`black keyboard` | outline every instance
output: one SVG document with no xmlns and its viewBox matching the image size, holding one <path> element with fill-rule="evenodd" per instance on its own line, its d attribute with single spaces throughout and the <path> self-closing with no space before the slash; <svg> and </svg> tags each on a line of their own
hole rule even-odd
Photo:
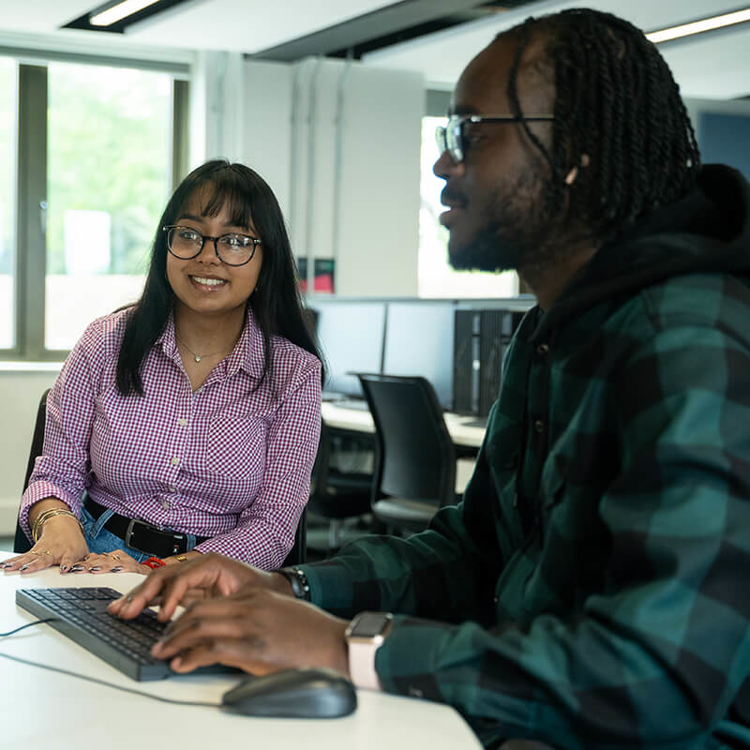
<svg viewBox="0 0 750 750">
<path fill-rule="evenodd" d="M 107 605 L 113 600 L 118 599 L 123 595 L 111 588 L 100 587 L 54 588 L 20 589 L 16 591 L 16 604 L 41 619 L 56 617 L 49 625 L 125 674 L 137 681 L 162 679 L 174 674 L 166 661 L 155 659 L 150 653 L 151 647 L 161 636 L 168 623 L 160 623 L 152 610 L 146 609 L 135 619 L 128 621 L 121 620 L 107 613 Z"/>
</svg>

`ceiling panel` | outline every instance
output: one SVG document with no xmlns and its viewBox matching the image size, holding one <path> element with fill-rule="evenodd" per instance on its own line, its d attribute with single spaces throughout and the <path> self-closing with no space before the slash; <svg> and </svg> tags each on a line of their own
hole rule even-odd
<svg viewBox="0 0 750 750">
<path fill-rule="evenodd" d="M 91 10 L 99 4 L 96 0 L 33 0 L 0 0 L 0 28 L 3 32 L 12 31 L 17 31 L 29 33 L 51 33 L 63 25 Z"/>
<path fill-rule="evenodd" d="M 461 26 L 375 52 L 363 57 L 367 64 L 391 68 L 420 71 L 432 87 L 451 88 L 470 59 L 492 40 L 497 33 L 522 21 L 529 15 L 538 15 L 583 5 L 580 1 L 545 0 L 497 16 Z M 720 98 L 728 91 L 750 90 L 750 80 L 742 84 L 740 66 L 750 70 L 750 31 L 739 27 L 734 31 L 727 31 L 703 38 L 663 45 L 662 50 L 671 64 L 685 95 Z M 589 0 L 584 5 L 623 16 L 644 30 L 653 30 L 737 9 L 737 0 Z M 720 86 L 713 85 L 721 79 Z"/>
<path fill-rule="evenodd" d="M 267 0 L 204 0 L 197 3 L 188 3 L 184 10 L 178 7 L 135 26 L 125 34 L 128 38 L 138 42 L 195 48 L 230 49 L 250 53 L 276 45 L 393 4 L 382 0 L 326 0 L 320 3 L 307 0 L 278 0 L 274 3 Z"/>
</svg>

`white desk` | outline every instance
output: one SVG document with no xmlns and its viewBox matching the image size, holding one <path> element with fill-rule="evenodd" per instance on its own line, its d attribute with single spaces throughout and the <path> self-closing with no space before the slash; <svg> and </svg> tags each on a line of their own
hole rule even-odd
<svg viewBox="0 0 750 750">
<path fill-rule="evenodd" d="M 323 401 L 322 406 L 322 417 L 330 427 L 357 432 L 374 434 L 375 428 L 371 413 L 366 409 L 353 409 L 338 405 L 334 402 Z M 446 425 L 455 445 L 477 449 L 481 446 L 486 428 L 473 426 L 468 424 L 477 418 L 446 412 L 444 416 Z"/>
<path fill-rule="evenodd" d="M 169 705 L 0 658 L 0 683 L 3 695 L 0 705 L 0 747 L 4 750 L 82 750 L 105 748 L 109 750 L 165 747 L 183 750 L 245 747 L 280 750 L 330 750 L 347 749 L 408 750 L 427 745 L 432 750 L 480 750 L 480 743 L 456 711 L 447 706 L 401 697 L 359 690 L 357 712 L 346 718 L 323 720 L 260 719 L 229 714 L 213 708 Z M 156 682 L 136 683 L 44 624 L 0 640 L 0 652 L 59 667 L 118 684 L 174 699 L 220 702 L 221 694 L 239 681 L 236 677 L 183 675 Z M 15 588 L 102 585 L 125 591 L 143 579 L 136 574 L 60 576 L 56 568 L 28 576 L 0 573 L 0 633 L 36 619 L 14 604 Z M 11 556 L 7 553 L 0 553 L 0 560 Z"/>
</svg>

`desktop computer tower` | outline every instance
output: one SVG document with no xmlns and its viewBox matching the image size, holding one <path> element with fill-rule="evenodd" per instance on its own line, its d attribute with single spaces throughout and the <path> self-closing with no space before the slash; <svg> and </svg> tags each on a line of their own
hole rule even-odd
<svg viewBox="0 0 750 750">
<path fill-rule="evenodd" d="M 523 312 L 499 309 L 459 309 L 455 311 L 454 346 L 453 410 L 458 413 L 475 415 L 485 418 L 498 395 L 501 382 L 501 368 L 506 349 L 515 330 L 523 316 Z"/>
</svg>

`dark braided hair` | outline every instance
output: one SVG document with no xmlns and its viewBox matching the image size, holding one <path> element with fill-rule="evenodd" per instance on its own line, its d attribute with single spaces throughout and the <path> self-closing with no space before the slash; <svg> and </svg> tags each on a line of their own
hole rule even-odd
<svg viewBox="0 0 750 750">
<path fill-rule="evenodd" d="M 700 166 L 700 155 L 692 125 L 669 66 L 640 29 L 613 15 L 588 9 L 573 9 L 527 21 L 498 35 L 497 40 L 511 36 L 519 40 L 508 84 L 508 96 L 515 115 L 522 115 L 517 89 L 517 77 L 523 53 L 533 37 L 543 39 L 545 61 L 552 69 L 556 91 L 552 150 L 548 150 L 523 121 L 525 132 L 549 164 L 552 176 L 545 199 L 553 216 L 563 208 L 568 194 L 570 215 L 580 220 L 600 240 L 610 237 L 639 217 L 684 196 L 694 186 Z M 571 187 L 564 180 L 574 165 L 580 171 Z M 590 158 L 589 166 L 581 161 L 584 155 Z"/>
</svg>

